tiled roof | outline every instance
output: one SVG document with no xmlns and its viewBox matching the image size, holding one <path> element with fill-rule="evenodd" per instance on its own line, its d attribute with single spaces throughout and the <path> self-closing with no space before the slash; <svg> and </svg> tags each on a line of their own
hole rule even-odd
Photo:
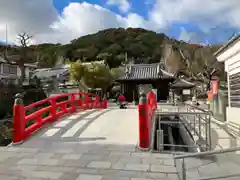
<svg viewBox="0 0 240 180">
<path fill-rule="evenodd" d="M 118 79 L 121 80 L 132 80 L 143 79 L 141 80 L 148 79 L 163 79 L 174 78 L 174 75 L 170 73 L 167 72 L 161 68 L 162 66 L 162 65 L 158 63 L 153 63 L 155 64 L 135 64 L 127 65 L 125 68 L 125 72 L 123 76 Z"/>
<path fill-rule="evenodd" d="M 170 83 L 170 88 L 190 88 L 195 87 L 195 84 L 187 81 L 183 79 L 179 79 L 175 80 L 171 85 Z"/>
<path fill-rule="evenodd" d="M 34 76 L 36 76 L 41 79 L 47 78 L 55 76 L 59 77 L 64 76 L 68 74 L 68 69 L 66 68 L 48 68 L 46 69 L 37 69 L 33 75 Z"/>
<path fill-rule="evenodd" d="M 227 43 L 217 50 L 214 54 L 214 56 L 218 56 L 220 54 L 224 51 L 228 49 L 230 49 L 228 48 L 240 41 L 240 33 L 237 34 L 235 34 Z"/>
</svg>

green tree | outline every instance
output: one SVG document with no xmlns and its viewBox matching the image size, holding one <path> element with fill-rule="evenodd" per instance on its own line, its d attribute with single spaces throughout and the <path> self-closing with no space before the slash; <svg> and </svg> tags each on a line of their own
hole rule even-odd
<svg viewBox="0 0 240 180">
<path fill-rule="evenodd" d="M 85 71 L 84 73 L 83 80 L 86 85 L 91 88 L 101 88 L 104 90 L 106 90 L 113 82 L 113 77 L 110 70 L 106 65 L 102 64 L 92 64 L 87 66 Z"/>
<path fill-rule="evenodd" d="M 112 68 L 111 71 L 112 76 L 114 80 L 118 79 L 120 77 L 124 74 L 124 68 L 120 67 L 118 68 Z"/>
<path fill-rule="evenodd" d="M 115 68 L 120 66 L 124 60 L 122 56 L 120 55 L 122 54 L 118 55 L 114 55 L 110 53 L 104 52 L 106 53 L 101 53 L 97 56 L 98 60 L 104 60 L 105 64 L 108 65 L 108 66 L 110 69 Z"/>
<path fill-rule="evenodd" d="M 79 61 L 77 61 L 72 63 L 71 62 L 69 70 L 70 76 L 71 79 L 75 81 L 79 86 L 81 82 L 86 71 L 86 67 Z"/>
<path fill-rule="evenodd" d="M 119 54 L 122 50 L 122 48 L 119 44 L 115 43 L 111 45 L 104 50 L 102 51 L 105 52 L 115 55 Z"/>
</svg>

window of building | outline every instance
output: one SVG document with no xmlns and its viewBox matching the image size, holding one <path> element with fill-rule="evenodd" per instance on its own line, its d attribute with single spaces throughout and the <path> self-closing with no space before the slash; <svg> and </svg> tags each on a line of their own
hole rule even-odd
<svg viewBox="0 0 240 180">
<path fill-rule="evenodd" d="M 17 66 L 9 64 L 3 64 L 3 73 L 6 74 L 10 74 L 17 75 Z"/>
<path fill-rule="evenodd" d="M 230 94 L 230 101 L 231 107 L 240 107 L 240 72 L 229 76 Z"/>
</svg>

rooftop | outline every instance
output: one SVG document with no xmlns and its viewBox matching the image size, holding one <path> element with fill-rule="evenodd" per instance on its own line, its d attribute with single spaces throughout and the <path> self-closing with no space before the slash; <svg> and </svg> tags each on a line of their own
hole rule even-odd
<svg viewBox="0 0 240 180">
<path fill-rule="evenodd" d="M 0 56 L 0 63 L 5 63 L 16 64 L 16 60 L 15 62 L 14 60 L 8 61 L 4 59 Z M 25 63 L 23 64 L 27 67 L 37 68 L 37 63 Z"/>
<path fill-rule="evenodd" d="M 118 79 L 121 80 L 134 80 L 139 79 L 137 80 L 155 79 L 165 79 L 174 78 L 174 75 L 164 70 L 163 69 L 162 64 L 158 63 L 153 63 L 155 64 L 130 64 L 125 67 L 125 72 L 123 76 Z"/>
<path fill-rule="evenodd" d="M 218 56 L 219 55 L 235 44 L 239 41 L 240 41 L 240 34 L 236 34 L 238 35 L 234 35 L 227 43 L 217 50 L 214 54 L 214 56 Z"/>
<path fill-rule="evenodd" d="M 47 78 L 55 76 L 57 77 L 66 75 L 67 73 L 68 75 L 68 68 L 64 67 L 60 68 L 51 68 L 39 69 L 35 70 L 35 74 L 34 72 L 33 76 L 36 76 L 41 79 Z"/>
<path fill-rule="evenodd" d="M 170 85 L 171 88 L 183 88 L 187 89 L 195 87 L 195 84 L 191 82 L 189 82 L 183 79 L 178 79 L 176 80 L 171 84 Z"/>
</svg>

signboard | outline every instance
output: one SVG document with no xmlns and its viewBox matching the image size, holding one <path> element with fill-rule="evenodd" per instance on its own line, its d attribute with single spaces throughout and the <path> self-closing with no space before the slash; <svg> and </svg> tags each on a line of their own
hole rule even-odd
<svg viewBox="0 0 240 180">
<path fill-rule="evenodd" d="M 192 92 L 188 89 L 184 89 L 183 91 L 183 95 L 190 95 L 191 93 Z"/>
</svg>

